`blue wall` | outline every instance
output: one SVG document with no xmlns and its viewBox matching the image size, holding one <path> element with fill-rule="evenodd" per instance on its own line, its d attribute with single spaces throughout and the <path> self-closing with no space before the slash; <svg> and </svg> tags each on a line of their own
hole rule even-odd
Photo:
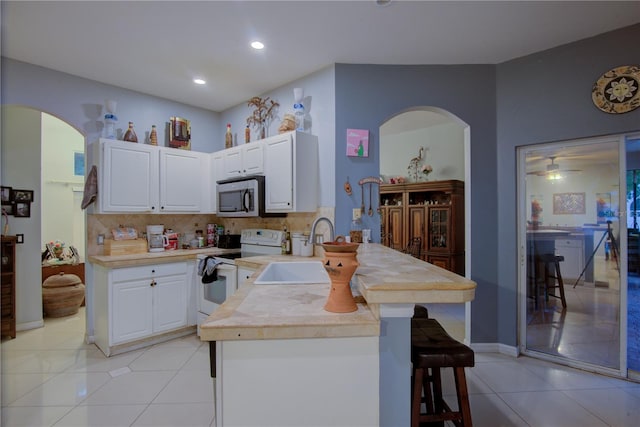
<svg viewBox="0 0 640 427">
<path fill-rule="evenodd" d="M 394 66 L 337 64 L 336 70 L 336 227 L 339 234 L 348 233 L 352 209 L 360 206 L 360 189 L 355 183 L 365 176 L 379 176 L 379 126 L 390 117 L 403 110 L 420 106 L 430 106 L 448 110 L 471 127 L 471 173 L 473 189 L 471 196 L 472 211 L 471 224 L 471 249 L 473 279 L 479 284 L 472 310 L 472 342 L 497 342 L 497 311 L 495 307 L 497 299 L 497 245 L 496 236 L 498 232 L 496 209 L 497 204 L 496 145 L 496 96 L 495 65 L 426 66 Z M 346 157 L 345 152 L 345 137 L 347 128 L 366 129 L 370 130 L 370 152 L 368 158 Z M 364 228 L 371 228 L 374 241 L 380 242 L 380 216 L 364 217 Z M 347 177 L 356 191 L 349 197 L 341 188 Z M 364 194 L 368 208 L 368 193 Z"/>
<path fill-rule="evenodd" d="M 640 49 L 637 42 L 640 38 L 640 24 L 500 64 L 497 68 L 497 119 L 498 145 L 497 158 L 499 167 L 496 191 L 500 195 L 496 209 L 498 220 L 498 278 L 499 290 L 496 305 L 499 309 L 498 330 L 498 342 L 516 346 L 517 257 L 516 218 L 516 146 L 611 134 L 616 134 L 640 130 L 640 108 L 624 114 L 608 114 L 597 109 L 591 100 L 591 90 L 594 83 L 605 71 L 623 65 L 640 65 Z"/>
<path fill-rule="evenodd" d="M 379 175 L 379 126 L 394 114 L 413 107 L 432 106 L 447 110 L 469 125 L 471 132 L 471 247 L 466 250 L 471 256 L 471 278 L 479 284 L 472 306 L 472 342 L 517 345 L 517 315 L 516 146 L 640 130 L 640 109 L 625 114 L 613 115 L 601 112 L 591 102 L 591 87 L 602 73 L 619 65 L 640 64 L 640 52 L 635 41 L 640 40 L 640 24 L 496 65 L 422 66 L 336 65 L 336 227 L 339 234 L 348 233 L 352 209 L 360 206 L 360 188 L 350 197 L 341 189 L 348 176 L 352 185 L 362 177 Z M 346 128 L 370 129 L 370 156 L 366 158 L 345 157 L 344 148 Z M 379 241 L 380 223 L 378 215 L 364 217 L 364 228 L 371 228 L 374 241 Z"/>
</svg>

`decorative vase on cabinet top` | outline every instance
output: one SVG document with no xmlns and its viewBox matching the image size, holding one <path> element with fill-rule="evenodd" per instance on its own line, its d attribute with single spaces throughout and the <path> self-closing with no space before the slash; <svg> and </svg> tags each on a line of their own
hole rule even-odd
<svg viewBox="0 0 640 427">
<path fill-rule="evenodd" d="M 128 127 L 128 128 L 124 135 L 123 140 L 129 142 L 133 142 L 137 143 L 138 141 L 137 136 L 133 127 L 133 122 L 130 121 Z"/>
</svg>

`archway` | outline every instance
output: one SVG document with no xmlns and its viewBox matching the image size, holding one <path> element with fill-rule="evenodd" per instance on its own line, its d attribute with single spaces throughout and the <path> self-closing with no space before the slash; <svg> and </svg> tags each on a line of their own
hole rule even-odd
<svg viewBox="0 0 640 427">
<path fill-rule="evenodd" d="M 85 236 L 84 213 L 73 210 L 74 198 L 78 200 L 84 181 L 84 170 L 80 174 L 73 161 L 84 159 L 85 136 L 75 127 L 51 114 L 25 106 L 5 105 L 2 109 L 2 142 L 1 155 L 2 161 L 1 176 L 3 185 L 34 191 L 28 217 L 10 217 L 10 234 L 22 234 L 25 242 L 17 247 L 16 268 L 20 286 L 16 290 L 17 330 L 26 330 L 43 326 L 42 305 L 42 282 L 41 255 L 45 242 L 52 240 L 60 240 L 79 249 L 84 257 Z"/>
<path fill-rule="evenodd" d="M 470 126 L 458 117 L 446 110 L 431 106 L 417 106 L 402 110 L 386 119 L 380 126 L 380 173 L 386 183 L 391 176 L 406 176 L 408 163 L 419 151 L 420 147 L 424 147 L 425 163 L 433 166 L 433 172 L 429 174 L 428 180 L 464 180 L 465 252 L 464 269 L 467 279 L 471 276 L 471 242 L 470 221 L 471 215 Z M 467 302 L 464 309 L 464 341 L 469 343 L 470 335 L 471 304 Z"/>
</svg>

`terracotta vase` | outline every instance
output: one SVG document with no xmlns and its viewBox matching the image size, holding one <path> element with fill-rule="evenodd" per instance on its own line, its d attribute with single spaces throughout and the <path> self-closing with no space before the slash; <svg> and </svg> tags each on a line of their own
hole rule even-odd
<svg viewBox="0 0 640 427">
<path fill-rule="evenodd" d="M 353 297 L 350 286 L 350 281 L 359 264 L 357 260 L 357 252 L 329 252 L 325 251 L 323 262 L 324 267 L 328 274 L 331 282 L 331 287 L 329 296 L 324 308 L 326 311 L 338 313 L 345 313 L 357 311 L 357 306 Z"/>
</svg>

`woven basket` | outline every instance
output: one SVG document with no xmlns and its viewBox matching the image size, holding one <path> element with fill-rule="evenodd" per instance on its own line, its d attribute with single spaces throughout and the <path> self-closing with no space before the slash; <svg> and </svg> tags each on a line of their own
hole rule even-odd
<svg viewBox="0 0 640 427">
<path fill-rule="evenodd" d="M 44 313 L 50 317 L 61 317 L 76 314 L 83 301 L 85 293 L 85 286 L 79 277 L 73 274 L 65 274 L 62 272 L 57 275 L 51 276 L 44 281 L 42 287 Z"/>
</svg>

